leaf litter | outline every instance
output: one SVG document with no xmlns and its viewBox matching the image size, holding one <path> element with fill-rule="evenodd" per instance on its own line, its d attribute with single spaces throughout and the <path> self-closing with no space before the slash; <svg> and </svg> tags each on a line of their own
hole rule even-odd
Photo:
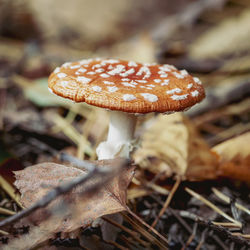
<svg viewBox="0 0 250 250">
<path fill-rule="evenodd" d="M 128 199 L 126 203 L 134 214 L 140 218 L 137 222 L 131 213 L 123 213 L 123 225 L 117 225 L 121 230 L 114 241 L 105 242 L 98 228 L 90 226 L 80 229 L 81 234 L 76 234 L 73 239 L 59 232 L 62 228 L 75 228 L 82 224 L 77 219 L 81 215 L 82 202 L 88 200 L 91 195 L 98 196 L 99 189 L 81 197 L 76 188 L 71 193 L 60 197 L 45 208 L 39 208 L 35 213 L 15 223 L 15 228 L 11 225 L 0 229 L 0 240 L 7 249 L 12 245 L 26 250 L 32 246 L 42 248 L 70 246 L 87 247 L 87 243 L 94 248 L 98 246 L 103 249 L 111 247 L 121 248 L 152 249 L 165 247 L 164 239 L 153 233 L 142 223 L 152 224 L 158 218 L 155 228 L 159 234 L 168 239 L 169 249 L 206 249 L 248 248 L 248 241 L 250 230 L 249 216 L 243 211 L 249 211 L 249 154 L 248 150 L 249 112 L 248 104 L 249 94 L 248 18 L 249 4 L 245 1 L 216 1 L 205 4 L 201 0 L 193 4 L 181 1 L 159 3 L 152 1 L 146 5 L 138 2 L 129 19 L 122 21 L 122 17 L 130 7 L 130 2 L 124 3 L 114 15 L 107 16 L 100 26 L 102 33 L 100 37 L 97 29 L 93 29 L 90 36 L 85 36 L 88 32 L 71 24 L 82 18 L 70 13 L 65 13 L 72 18 L 68 26 L 66 20 L 62 23 L 57 23 L 52 29 L 43 24 L 43 15 L 47 15 L 49 20 L 51 13 L 39 12 L 39 17 L 34 17 L 33 12 L 39 5 L 39 0 L 30 8 L 18 1 L 6 1 L 1 7 L 1 20 L 0 65 L 0 141 L 10 153 L 10 161 L 0 163 L 0 168 L 3 172 L 13 164 L 13 171 L 20 169 L 12 162 L 17 159 L 28 174 L 29 165 L 33 168 L 37 163 L 44 164 L 49 161 L 65 164 L 55 159 L 61 150 L 76 155 L 81 159 L 95 159 L 95 147 L 104 139 L 107 128 L 107 114 L 84 105 L 62 104 L 59 100 L 47 98 L 44 80 L 55 67 L 65 61 L 97 56 L 127 58 L 140 61 L 157 61 L 155 57 L 163 63 L 173 64 L 181 68 L 190 68 L 194 75 L 198 73 L 208 90 L 207 100 L 184 115 L 157 116 L 153 119 L 140 117 L 141 122 L 137 127 L 137 133 L 142 135 L 141 145 L 133 156 L 139 164 L 134 178 L 128 189 Z M 15 216 L 20 209 L 17 204 L 19 199 L 15 194 L 12 179 L 3 174 L 4 181 L 8 181 L 8 185 L 2 184 L 0 191 L 0 208 Z M 41 195 L 51 187 L 42 185 L 42 179 L 35 182 L 41 186 L 35 194 L 30 186 L 25 195 Z M 222 211 L 233 219 L 241 222 L 242 226 L 238 227 L 215 211 Z M 36 30 L 37 26 L 43 39 L 39 41 L 26 39 L 30 34 L 37 35 Z M 202 198 L 198 200 L 185 192 L 185 188 L 192 190 Z M 203 203 L 204 199 L 212 204 L 216 210 L 210 209 Z M 62 169 L 70 168 L 71 174 L 81 170 L 63 165 Z M 181 178 L 178 189 L 174 189 L 175 178 Z M 44 216 L 36 226 L 38 211 Z M 98 26 L 97 11 L 91 17 Z M 1 222 L 10 217 L 1 213 Z M 102 14 L 116 6 L 109 7 L 110 1 Z M 102 204 L 105 199 L 96 199 L 96 204 Z M 114 23 L 108 27 L 104 27 L 112 18 Z M 85 4 L 85 9 L 91 16 L 91 12 Z M 56 39 L 50 40 L 51 31 Z M 28 183 L 32 183 L 33 179 L 28 179 L 24 187 Z M 80 209 L 74 201 L 79 199 Z M 109 202 L 113 202 L 119 207 L 112 197 Z M 17 19 L 19 25 L 13 25 Z M 173 20 L 179 20 L 173 26 Z M 52 243 L 46 240 L 53 238 Z M 43 182 L 51 180 L 51 176 Z M 17 235 L 20 239 L 13 240 Z M 132 18 L 135 12 L 137 18 Z M 57 204 L 64 204 L 58 208 Z M 69 218 L 65 223 L 64 218 Z"/>
</svg>

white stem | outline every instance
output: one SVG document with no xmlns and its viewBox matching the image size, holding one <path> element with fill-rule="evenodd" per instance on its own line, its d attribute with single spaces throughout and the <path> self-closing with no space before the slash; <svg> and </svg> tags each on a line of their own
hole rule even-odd
<svg viewBox="0 0 250 250">
<path fill-rule="evenodd" d="M 112 159 L 117 156 L 129 158 L 129 154 L 131 147 L 131 142 L 133 138 L 137 118 L 135 115 L 123 112 L 117 111 L 111 111 L 110 119 L 108 136 L 107 141 L 100 143 L 96 150 L 98 158 L 98 160 L 108 159 Z"/>
</svg>

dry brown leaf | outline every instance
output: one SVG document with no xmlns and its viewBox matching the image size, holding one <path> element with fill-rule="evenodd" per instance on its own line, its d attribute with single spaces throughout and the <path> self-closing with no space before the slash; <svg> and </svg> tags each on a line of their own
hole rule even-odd
<svg viewBox="0 0 250 250">
<path fill-rule="evenodd" d="M 184 179 L 193 180 L 212 179 L 216 177 L 217 166 L 218 164 L 216 154 L 212 152 L 207 144 L 200 136 L 191 122 L 186 117 L 179 113 L 171 115 L 159 115 L 142 137 L 142 147 L 137 150 L 134 155 L 135 162 L 139 164 L 142 168 L 146 168 L 150 171 L 156 174 L 159 173 L 164 172 L 167 177 L 174 173 L 183 177 Z"/>
<path fill-rule="evenodd" d="M 241 135 L 221 143 L 213 148 L 214 151 L 217 152 L 220 157 L 219 174 L 222 176 L 234 179 L 250 182 L 250 131 Z"/>
<path fill-rule="evenodd" d="M 197 41 L 192 44 L 190 50 L 190 56 L 194 58 L 199 59 L 219 57 L 228 54 L 232 54 L 238 53 L 247 49 L 249 49 L 250 25 L 249 26 L 250 18 L 250 12 L 248 8 L 239 16 L 234 16 L 227 19 L 223 21 L 198 38 Z"/>
<path fill-rule="evenodd" d="M 54 233 L 58 231 L 69 232 L 81 227 L 88 226 L 92 221 L 101 216 L 118 212 L 125 210 L 126 204 L 126 193 L 127 187 L 133 176 L 134 167 L 128 166 L 117 176 L 113 178 L 111 182 L 106 185 L 98 192 L 83 198 L 81 194 L 87 186 L 79 185 L 67 194 L 59 197 L 48 206 L 51 210 L 56 207 L 61 209 L 65 206 L 69 205 L 73 214 L 68 215 L 61 224 L 57 222 Z M 69 181 L 76 177 L 87 174 L 83 170 L 54 163 L 46 162 L 29 167 L 21 171 L 15 172 L 16 180 L 15 184 L 21 193 L 21 202 L 25 208 L 30 206 L 39 200 L 49 191 L 57 186 Z M 37 211 L 35 218 L 36 223 L 44 221 L 47 213 L 43 208 Z M 99 166 L 105 162 L 103 161 L 98 161 Z M 106 166 L 109 161 L 105 161 Z M 90 182 L 94 184 L 96 180 Z"/>
</svg>

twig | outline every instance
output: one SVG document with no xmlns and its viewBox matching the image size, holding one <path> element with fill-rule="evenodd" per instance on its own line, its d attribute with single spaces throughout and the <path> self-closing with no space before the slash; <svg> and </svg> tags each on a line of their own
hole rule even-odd
<svg viewBox="0 0 250 250">
<path fill-rule="evenodd" d="M 235 235 L 234 235 L 229 231 L 225 228 L 221 226 L 215 225 L 211 222 L 204 219 L 192 213 L 185 211 L 179 211 L 180 215 L 180 216 L 185 217 L 191 219 L 195 221 L 201 225 L 205 226 L 214 231 L 220 233 L 220 235 L 224 235 L 225 236 L 229 239 L 239 244 L 249 246 L 250 248 L 250 241 L 247 240 L 242 237 Z M 225 249 L 227 249 L 226 247 Z"/>
<path fill-rule="evenodd" d="M 136 232 L 112 220 L 104 216 L 103 218 L 102 216 L 102 219 L 115 226 L 119 228 L 130 235 L 133 238 L 137 241 L 142 245 L 145 247 L 147 246 L 146 242 L 138 237 L 139 234 Z"/>
<path fill-rule="evenodd" d="M 0 229 L 0 234 L 4 235 L 6 235 L 4 236 L 9 235 L 9 233 L 5 231 L 1 230 Z"/>
<path fill-rule="evenodd" d="M 5 208 L 0 207 L 0 214 L 11 215 L 13 215 L 17 213 L 13 211 Z"/>
<path fill-rule="evenodd" d="M 145 229 L 142 225 L 140 225 L 134 220 L 127 215 L 128 214 L 123 213 L 124 218 L 132 225 L 135 229 L 136 230 L 147 239 L 149 240 L 149 242 L 153 243 L 153 244 L 158 246 L 160 250 L 161 249 L 165 249 L 166 247 L 166 243 L 165 245 L 160 241 L 153 235 L 146 230 Z"/>
<path fill-rule="evenodd" d="M 138 216 L 131 210 L 129 209 L 131 208 L 127 207 L 127 211 L 136 219 L 142 224 L 148 228 L 148 229 L 152 231 L 161 239 L 168 245 L 168 243 L 167 239 L 156 230 L 149 225 L 142 219 Z"/>
<path fill-rule="evenodd" d="M 48 205 L 48 204 L 59 196 L 67 193 L 73 189 L 75 187 L 86 182 L 91 178 L 96 175 L 101 175 L 103 181 L 108 181 L 109 180 L 113 177 L 114 177 L 117 172 L 114 169 L 107 166 L 102 167 L 101 169 L 97 168 L 94 164 L 90 166 L 88 162 L 85 166 L 93 169 L 89 171 L 89 173 L 83 176 L 78 177 L 67 183 L 59 186 L 53 189 L 49 192 L 41 199 L 33 205 L 10 217 L 9 217 L 2 221 L 0 221 L 0 227 L 7 225 L 16 221 L 30 214 L 36 210 L 40 208 L 42 208 Z M 120 166 L 125 166 L 124 160 Z M 117 166 L 116 170 L 121 170 Z M 81 161 L 82 164 L 84 164 L 84 161 Z M 105 176 L 107 180 L 104 179 Z M 103 182 L 101 183 L 103 186 Z"/>
<path fill-rule="evenodd" d="M 230 198 L 221 192 L 217 189 L 216 188 L 212 188 L 213 193 L 219 198 L 225 202 L 229 204 L 230 204 Z M 250 210 L 245 207 L 242 205 L 236 202 L 235 205 L 237 208 L 245 212 L 249 215 L 250 215 Z"/>
<path fill-rule="evenodd" d="M 202 233 L 200 241 L 197 247 L 196 246 L 196 250 L 200 250 L 202 245 L 203 244 L 205 240 L 205 236 L 208 230 L 207 227 Z"/>
<path fill-rule="evenodd" d="M 195 237 L 196 235 L 198 224 L 196 223 L 195 222 L 192 233 L 188 239 L 185 245 L 185 246 L 182 247 L 182 250 L 184 250 L 188 247 Z"/>
<path fill-rule="evenodd" d="M 217 207 L 212 203 L 206 199 L 205 198 L 194 191 L 186 187 L 185 189 L 188 193 L 204 203 L 218 213 L 225 218 L 239 226 L 242 227 L 242 224 L 238 221 L 234 220 L 231 216 L 227 215 L 227 214 Z"/>
<path fill-rule="evenodd" d="M 177 189 L 178 188 L 181 181 L 181 177 L 179 176 L 177 176 L 177 179 L 175 183 L 166 200 L 161 210 L 160 211 L 159 215 L 156 217 L 151 226 L 152 228 L 156 225 L 160 218 L 164 213 L 169 205 Z"/>
<path fill-rule="evenodd" d="M 235 223 L 225 222 L 217 222 L 213 221 L 212 223 L 215 225 L 226 227 L 231 228 L 240 228 L 240 225 L 236 225 Z"/>
</svg>

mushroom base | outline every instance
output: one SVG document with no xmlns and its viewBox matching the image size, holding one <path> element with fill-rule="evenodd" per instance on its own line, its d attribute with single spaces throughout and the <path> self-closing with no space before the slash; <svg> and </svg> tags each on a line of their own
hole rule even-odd
<svg viewBox="0 0 250 250">
<path fill-rule="evenodd" d="M 108 136 L 106 141 L 100 143 L 96 150 L 98 158 L 98 160 L 111 159 L 115 158 L 117 156 L 122 157 L 129 158 L 129 154 L 132 149 L 131 142 L 133 139 L 137 117 L 135 115 L 118 111 L 111 111 L 110 119 Z"/>
</svg>

